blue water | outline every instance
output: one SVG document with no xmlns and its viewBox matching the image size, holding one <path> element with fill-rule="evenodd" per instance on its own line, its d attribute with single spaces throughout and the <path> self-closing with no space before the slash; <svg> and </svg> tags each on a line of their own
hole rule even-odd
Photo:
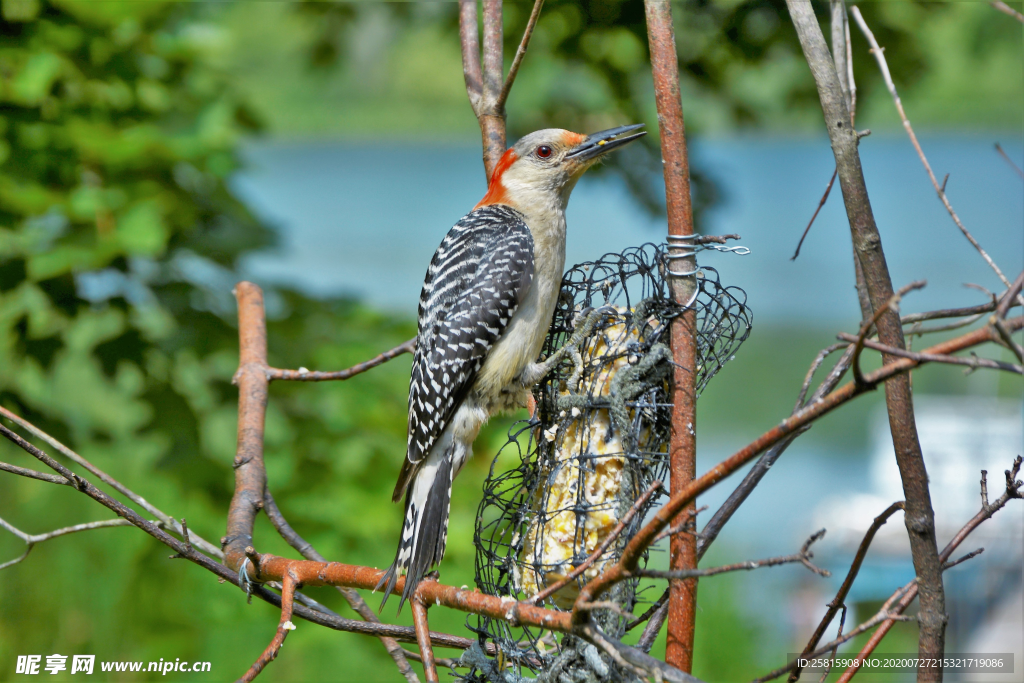
<svg viewBox="0 0 1024 683">
<path fill-rule="evenodd" d="M 413 316 L 426 265 L 447 229 L 477 202 L 485 189 L 478 148 L 422 145 L 403 147 L 332 142 L 257 142 L 246 147 L 247 170 L 233 180 L 235 192 L 282 235 L 277 250 L 252 257 L 243 265 L 247 275 L 261 282 L 284 282 L 318 295 L 349 293 L 385 309 Z M 742 137 L 698 142 L 692 149 L 692 162 L 715 179 L 724 200 L 706 217 L 705 233 L 739 233 L 752 252 L 749 256 L 702 254 L 701 263 L 718 267 L 725 282 L 745 288 L 759 324 L 816 321 L 829 324 L 860 318 L 854 292 L 850 239 L 838 183 L 795 262 L 788 260 L 835 167 L 827 139 Z M 999 281 L 961 234 L 938 199 L 907 137 L 875 135 L 863 139 L 861 151 L 867 183 L 895 287 L 925 277 L 929 287 L 906 300 L 904 311 L 980 303 L 985 295 L 961 286 L 970 281 L 998 291 Z M 1019 132 L 970 136 L 925 136 L 921 142 L 938 177 L 951 173 L 946 192 L 963 222 L 1011 279 L 1024 267 L 1024 182 L 992 148 L 997 140 L 1018 165 L 1024 166 L 1024 141 Z M 583 177 L 569 204 L 568 263 L 575 263 L 645 242 L 663 240 L 665 221 L 646 214 L 616 177 Z"/>
</svg>

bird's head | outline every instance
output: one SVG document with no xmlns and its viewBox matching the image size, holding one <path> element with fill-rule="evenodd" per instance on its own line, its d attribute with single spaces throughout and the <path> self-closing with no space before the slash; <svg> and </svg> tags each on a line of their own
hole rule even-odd
<svg viewBox="0 0 1024 683">
<path fill-rule="evenodd" d="M 515 207 L 524 203 L 559 201 L 563 208 L 575 183 L 586 170 L 597 162 L 608 152 L 645 135 L 645 131 L 635 132 L 645 124 L 637 124 L 617 127 L 588 135 L 584 135 L 561 129 L 546 129 L 534 132 L 522 138 L 500 158 L 492 174 L 486 195 L 477 206 L 493 204 L 507 204 Z"/>
</svg>

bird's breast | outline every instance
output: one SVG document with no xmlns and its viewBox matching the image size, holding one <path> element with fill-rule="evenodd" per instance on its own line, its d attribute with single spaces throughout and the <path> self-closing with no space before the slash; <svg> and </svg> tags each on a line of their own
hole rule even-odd
<svg viewBox="0 0 1024 683">
<path fill-rule="evenodd" d="M 493 412 L 515 409 L 525 404 L 529 389 L 519 382 L 520 373 L 538 359 L 550 326 L 559 291 L 565 263 L 565 230 L 564 217 L 558 217 L 560 224 L 536 226 L 528 223 L 534 238 L 534 273 L 528 292 L 501 336 L 492 348 L 479 372 L 473 390 L 481 402 L 490 404 Z"/>
</svg>

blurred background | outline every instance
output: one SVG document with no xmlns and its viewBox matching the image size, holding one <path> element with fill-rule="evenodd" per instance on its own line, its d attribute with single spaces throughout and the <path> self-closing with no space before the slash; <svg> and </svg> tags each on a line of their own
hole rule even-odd
<svg viewBox="0 0 1024 683">
<path fill-rule="evenodd" d="M 220 538 L 231 493 L 237 394 L 230 381 L 238 362 L 233 283 L 253 279 L 267 291 L 270 364 L 328 370 L 348 367 L 412 337 L 419 284 L 439 239 L 485 192 L 478 129 L 464 93 L 455 3 L 1 1 L 0 51 L 0 404 L 40 426 L 207 539 Z M 727 283 L 744 288 L 754 313 L 754 332 L 698 402 L 699 467 L 703 471 L 788 415 L 814 353 L 859 324 L 846 213 L 836 187 L 794 262 L 789 259 L 835 168 L 812 81 L 782 1 L 673 2 L 701 233 L 739 233 L 751 255 L 701 255 Z M 712 548 L 705 565 L 792 553 L 812 531 L 828 527 L 815 559 L 835 574 L 827 581 L 791 565 L 701 582 L 694 673 L 708 681 L 748 681 L 800 649 L 839 584 L 864 529 L 901 494 L 880 393 L 822 419 L 785 454 Z M 167 561 L 168 550 L 137 531 L 112 527 L 37 545 L 25 561 L 0 571 L 0 680 L 13 680 L 18 654 L 95 654 L 99 660 L 211 660 L 213 681 L 237 677 L 262 652 L 277 622 L 274 608 L 217 582 L 198 566 Z M 1011 279 L 1024 265 L 1024 185 L 1011 163 L 1024 167 L 1024 66 L 1021 24 L 985 3 L 898 1 L 860 5 L 885 52 L 908 115 L 959 216 Z M 508 105 L 509 139 L 548 125 L 584 132 L 644 121 L 652 134 L 582 180 L 569 207 L 569 263 L 665 238 L 657 131 L 641 1 L 548 0 Z M 404 450 L 409 356 L 344 383 L 272 386 L 265 452 L 271 491 L 293 526 L 329 558 L 384 567 L 393 557 L 402 513 L 389 496 Z M 865 173 L 895 287 L 926 277 L 929 287 L 906 298 L 903 312 L 982 303 L 1002 286 L 951 222 L 912 148 L 863 38 L 853 26 L 852 42 Z M 990 470 L 993 492 L 1022 444 L 1021 378 L 947 367 L 927 367 L 913 376 L 920 428 L 942 544 L 977 510 L 979 469 Z M 1024 667 L 1022 584 L 1024 505 L 1010 505 L 961 548 L 986 552 L 946 574 L 950 652 L 1013 652 Z M 265 677 L 267 681 L 397 680 L 393 665 L 377 640 L 300 624 Z M 31 534 L 108 517 L 103 509 L 74 492 L 6 474 L 0 477 L 0 517 Z M 456 482 L 443 582 L 473 585 L 473 523 L 482 481 L 513 419 L 494 420 L 477 441 L 476 456 Z M 848 625 L 869 617 L 892 591 L 913 576 L 900 514 L 881 533 L 850 596 Z M 513 54 L 531 5 L 505 2 L 506 58 Z M 916 627 L 899 623 L 879 651 L 916 652 Z M 432 628 L 466 635 L 464 614 L 435 609 Z M 261 517 L 256 536 L 259 550 L 293 555 Z M 24 552 L 18 538 L 0 531 L 0 564 Z M 352 613 L 332 589 L 309 589 L 310 594 L 345 616 Z M 737 475 L 698 502 L 715 508 L 739 480 Z M 34 468 L 27 455 L 6 444 L 0 460 Z M 921 349 L 942 335 L 912 341 Z"/>
</svg>

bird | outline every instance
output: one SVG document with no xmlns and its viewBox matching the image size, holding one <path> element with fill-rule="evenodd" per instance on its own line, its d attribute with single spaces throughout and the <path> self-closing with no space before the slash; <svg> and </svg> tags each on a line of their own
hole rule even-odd
<svg viewBox="0 0 1024 683">
<path fill-rule="evenodd" d="M 543 129 L 524 136 L 503 154 L 492 171 L 484 198 L 448 231 L 429 264 L 419 300 L 416 344 L 410 379 L 407 450 L 393 495 L 393 503 L 405 498 L 405 516 L 395 559 L 375 588 L 384 590 L 382 610 L 402 574 L 407 576 L 398 609 L 411 597 L 429 569 L 442 561 L 446 545 L 452 482 L 470 456 L 477 433 L 492 415 L 525 407 L 531 388 L 559 363 L 571 346 L 579 344 L 588 325 L 579 325 L 565 345 L 542 362 L 538 360 L 559 295 L 565 260 L 566 232 L 565 210 L 571 193 L 582 174 L 611 151 L 645 135 L 644 124 L 632 124 L 585 135 L 561 129 Z"/>
</svg>

